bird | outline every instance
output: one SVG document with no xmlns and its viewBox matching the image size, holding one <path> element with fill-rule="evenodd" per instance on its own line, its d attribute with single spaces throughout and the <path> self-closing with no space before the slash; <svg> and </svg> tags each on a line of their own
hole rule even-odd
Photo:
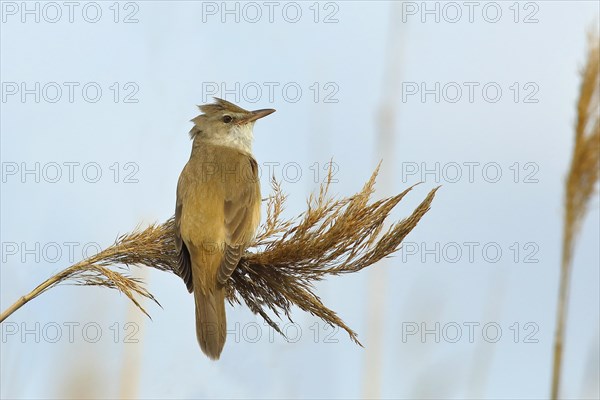
<svg viewBox="0 0 600 400">
<path fill-rule="evenodd" d="M 226 285 L 243 255 L 255 237 L 261 214 L 261 197 L 258 164 L 252 152 L 253 128 L 256 121 L 274 112 L 274 109 L 246 110 L 226 100 L 215 98 L 213 103 L 198 106 L 202 114 L 191 120 L 193 126 L 189 133 L 193 143 L 190 157 L 178 178 L 174 224 L 175 228 L 175 243 L 178 255 L 178 271 L 189 292 L 194 294 L 195 306 L 196 334 L 199 345 L 204 354 L 214 361 L 219 359 L 226 340 L 226 318 L 225 307 Z"/>
</svg>

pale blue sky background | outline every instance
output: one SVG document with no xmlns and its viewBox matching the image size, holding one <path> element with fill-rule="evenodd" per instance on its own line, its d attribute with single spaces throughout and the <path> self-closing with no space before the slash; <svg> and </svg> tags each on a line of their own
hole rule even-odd
<svg viewBox="0 0 600 400">
<path fill-rule="evenodd" d="M 219 2 L 119 2 L 117 24 L 113 2 L 98 2 L 102 13 L 97 23 L 86 22 L 81 13 L 86 3 L 78 3 L 71 23 L 64 5 L 61 19 L 52 24 L 56 12 L 39 3 L 40 23 L 20 9 L 22 2 L 2 2 L 1 57 L 2 258 L 0 308 L 4 309 L 52 274 L 69 265 L 67 242 L 77 242 L 75 262 L 85 244 L 107 245 L 136 226 L 166 219 L 173 214 L 177 178 L 190 153 L 189 124 L 212 85 L 263 87 L 262 97 L 252 92 L 223 96 L 247 108 L 276 108 L 278 112 L 256 124 L 254 152 L 260 164 L 280 163 L 274 172 L 289 195 L 286 216 L 295 216 L 305 208 L 305 198 L 318 187 L 313 174 L 332 158 L 339 168 L 331 194 L 342 196 L 357 192 L 382 157 L 384 176 L 376 196 L 403 190 L 409 185 L 423 180 L 392 215 L 398 219 L 408 215 L 432 187 L 443 184 L 430 211 L 407 239 L 417 254 L 405 252 L 362 273 L 329 279 L 317 285 L 317 292 L 358 334 L 366 349 L 354 345 L 343 331 L 332 334 L 337 343 L 326 343 L 324 323 L 295 309 L 291 337 L 298 326 L 303 332 L 296 344 L 274 335 L 246 307 L 228 308 L 228 326 L 241 329 L 230 334 L 221 361 L 212 363 L 201 354 L 195 339 L 192 299 L 177 276 L 151 271 L 143 276 L 164 309 L 145 302 L 153 320 L 141 318 L 124 297 L 108 290 L 76 287 L 55 288 L 16 313 L 2 326 L 0 388 L 2 398 L 34 398 L 74 396 L 119 397 L 126 393 L 143 398 L 352 398 L 377 394 L 387 398 L 542 398 L 548 396 L 560 252 L 563 182 L 571 151 L 580 68 L 585 58 L 586 30 L 597 29 L 598 2 L 497 2 L 502 13 L 498 23 L 486 22 L 481 11 L 493 19 L 493 3 L 481 1 L 469 23 L 467 7 L 461 6 L 462 18 L 453 24 L 454 11 L 439 2 L 440 23 L 430 14 L 421 22 L 422 3 L 378 2 L 279 2 L 270 23 L 266 6 L 259 1 L 263 18 L 252 24 L 256 11 L 239 4 L 240 22 L 228 14 L 222 23 Z M 597 195 L 583 227 L 575 258 L 565 356 L 563 393 L 567 397 L 599 397 L 599 216 Z M 402 103 L 402 89 L 412 82 L 432 88 L 456 81 L 465 91 L 457 103 L 410 96 Z M 383 269 L 384 310 L 371 309 L 373 270 Z M 377 134 L 383 101 L 391 112 L 394 140 L 382 143 Z M 433 335 L 402 337 L 409 325 L 433 329 L 438 321 L 443 335 L 437 344 Z M 437 163 L 448 167 L 446 176 L 402 175 L 413 166 L 431 168 Z M 453 263 L 454 253 L 442 253 L 439 262 L 422 251 L 438 244 L 450 252 L 456 242 L 464 253 Z M 11 93 L 24 82 L 31 89 L 40 81 L 40 102 Z M 62 254 L 53 263 L 54 253 L 43 254 L 39 262 L 22 251 L 26 248 L 61 248 Z M 483 99 L 480 89 L 490 81 L 503 90 L 498 103 Z M 80 89 L 89 81 L 103 90 L 95 104 L 85 100 Z M 483 339 L 481 329 L 488 322 L 503 329 L 496 344 Z M 98 343 L 88 343 L 80 328 L 90 323 L 103 329 Z M 480 250 L 489 242 L 503 250 L 498 262 L 487 262 Z M 499 166 L 502 176 L 495 184 L 482 175 L 481 165 Z M 382 359 L 378 366 L 366 363 L 377 339 L 381 343 Z M 383 330 L 374 335 L 367 322 L 371 314 L 383 315 Z M 296 103 L 280 91 L 285 84 L 303 90 Z M 21 176 L 22 167 L 32 168 L 40 162 L 40 183 L 31 175 Z M 94 184 L 94 163 L 83 177 L 81 166 L 96 162 L 103 175 Z M 63 89 L 63 98 L 52 104 L 53 86 L 52 81 Z M 53 184 L 53 163 L 61 165 L 62 179 Z M 64 82 L 78 82 L 71 103 Z M 464 82 L 478 82 L 471 103 Z M 465 163 L 479 162 L 472 183 Z M 455 163 L 462 167 L 463 178 L 452 184 Z M 39 344 L 32 333 L 21 339 L 23 329 L 35 330 L 39 321 Z M 68 178 L 68 162 L 78 162 L 72 183 Z M 467 323 L 476 323 L 474 342 L 469 343 Z M 465 242 L 478 243 L 471 263 Z M 536 88 L 535 103 L 523 103 L 524 96 Z M 73 343 L 68 342 L 69 323 L 76 323 Z M 462 338 L 452 344 L 456 325 L 462 327 Z M 286 21 L 295 17 L 295 3 L 302 12 L 297 24 Z M 268 175 L 262 174 L 262 191 L 269 193 Z M 537 343 L 523 343 L 535 327 Z M 270 100 L 266 81 L 278 86 Z M 57 324 L 63 336 L 50 344 Z M 137 103 L 122 102 L 132 90 Z M 532 250 L 537 263 L 522 262 Z M 86 19 L 95 18 L 93 5 L 87 7 Z M 258 325 L 261 339 L 251 344 L 251 340 Z M 128 331 L 138 343 L 123 343 Z M 519 88 L 519 102 L 513 99 L 515 81 Z M 130 12 L 137 23 L 122 23 Z M 327 14 L 338 22 L 322 23 Z M 529 172 L 537 182 L 524 183 Z M 537 23 L 522 22 L 529 14 Z M 203 13 L 217 6 L 217 15 Z M 337 102 L 325 103 L 327 93 Z M 521 173 L 514 183 L 515 167 Z"/>
</svg>

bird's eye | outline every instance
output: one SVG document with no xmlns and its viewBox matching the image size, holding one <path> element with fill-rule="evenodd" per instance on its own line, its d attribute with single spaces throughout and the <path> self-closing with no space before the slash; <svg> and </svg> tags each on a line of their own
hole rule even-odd
<svg viewBox="0 0 600 400">
<path fill-rule="evenodd" d="M 223 116 L 222 121 L 225 123 L 229 123 L 234 119 L 230 116 L 228 115 L 224 115 L 226 116 Z"/>
</svg>

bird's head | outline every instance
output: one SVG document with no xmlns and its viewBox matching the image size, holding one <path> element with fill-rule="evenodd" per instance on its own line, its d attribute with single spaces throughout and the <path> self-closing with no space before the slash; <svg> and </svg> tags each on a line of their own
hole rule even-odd
<svg viewBox="0 0 600 400">
<path fill-rule="evenodd" d="M 262 109 L 253 111 L 249 111 L 223 99 L 215 98 L 215 102 L 211 104 L 200 105 L 199 107 L 203 114 L 191 120 L 195 124 L 190 133 L 191 138 L 200 142 L 204 141 L 219 145 L 234 147 L 250 153 L 253 137 L 253 128 L 255 121 L 274 112 L 274 109 Z"/>
</svg>

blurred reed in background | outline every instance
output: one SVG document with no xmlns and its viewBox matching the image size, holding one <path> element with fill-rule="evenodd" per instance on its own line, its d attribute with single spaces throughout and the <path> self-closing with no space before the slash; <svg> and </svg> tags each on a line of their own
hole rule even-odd
<svg viewBox="0 0 600 400">
<path fill-rule="evenodd" d="M 589 45 L 587 60 L 582 72 L 582 79 L 577 107 L 577 118 L 575 126 L 574 144 L 570 167 L 566 178 L 565 187 L 564 221 L 563 230 L 562 253 L 556 322 L 551 393 L 551 399 L 558 399 L 560 394 L 560 385 L 568 306 L 570 281 L 573 265 L 573 254 L 578 232 L 588 209 L 589 202 L 595 192 L 599 176 L 600 162 L 600 111 L 599 107 L 600 91 L 600 38 L 595 34 L 588 37 Z"/>
</svg>

